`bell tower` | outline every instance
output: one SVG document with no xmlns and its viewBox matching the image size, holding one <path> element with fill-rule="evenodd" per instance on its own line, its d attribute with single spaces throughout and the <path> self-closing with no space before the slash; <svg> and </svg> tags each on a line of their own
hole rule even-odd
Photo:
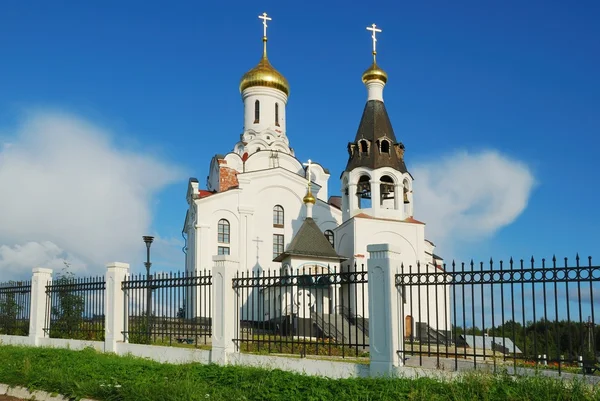
<svg viewBox="0 0 600 401">
<path fill-rule="evenodd" d="M 344 221 L 360 214 L 372 217 L 404 220 L 413 216 L 412 177 L 406 167 L 404 160 L 405 146 L 396 139 L 383 99 L 383 90 L 388 78 L 386 73 L 376 63 L 376 34 L 382 31 L 374 24 L 366 29 L 372 31 L 373 51 L 373 64 L 362 74 L 362 80 L 367 89 L 367 100 L 354 141 L 347 144 L 349 157 L 346 168 L 342 175 L 342 208 Z"/>
</svg>

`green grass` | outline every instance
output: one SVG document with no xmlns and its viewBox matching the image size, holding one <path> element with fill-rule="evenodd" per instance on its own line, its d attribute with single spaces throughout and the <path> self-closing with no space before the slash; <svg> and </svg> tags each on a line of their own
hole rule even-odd
<svg viewBox="0 0 600 401">
<path fill-rule="evenodd" d="M 505 375 L 468 375 L 453 381 L 439 381 L 427 378 L 411 379 L 349 379 L 335 380 L 288 373 L 280 370 L 268 370 L 256 368 L 194 364 L 175 365 L 159 363 L 134 357 L 122 357 L 111 354 L 102 354 L 90 349 L 79 351 L 60 349 L 6 346 L 0 344 L 0 382 L 66 395 L 70 397 L 88 397 L 100 400 L 334 400 L 530 400 L 571 400 L 575 401 L 600 400 L 600 390 L 577 382 L 567 382 L 540 377 L 514 379 Z"/>
</svg>

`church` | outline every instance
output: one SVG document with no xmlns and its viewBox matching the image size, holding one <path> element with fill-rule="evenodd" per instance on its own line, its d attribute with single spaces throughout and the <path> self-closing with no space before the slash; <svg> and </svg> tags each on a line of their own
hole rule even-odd
<svg viewBox="0 0 600 401">
<path fill-rule="evenodd" d="M 187 191 L 188 208 L 182 233 L 186 239 L 186 272 L 191 273 L 212 269 L 213 255 L 230 255 L 238 261 L 240 271 L 258 274 L 268 270 L 289 274 L 309 265 L 313 270 L 353 269 L 366 264 L 368 244 L 393 243 L 399 250 L 404 266 L 416 266 L 418 261 L 422 269 L 441 269 L 441 258 L 434 255 L 434 244 L 425 238 L 425 224 L 414 218 L 413 179 L 405 162 L 405 145 L 396 138 L 384 101 L 383 92 L 388 78 L 386 73 L 376 62 L 376 34 L 382 31 L 374 24 L 367 28 L 373 35 L 372 63 L 362 75 L 367 97 L 355 137 L 347 144 L 348 159 L 341 175 L 341 194 L 329 194 L 330 170 L 318 162 L 298 160 L 286 132 L 286 110 L 290 87 L 285 77 L 273 67 L 267 56 L 267 22 L 271 19 L 265 14 L 259 16 L 263 23 L 263 54 L 257 65 L 242 76 L 239 87 L 244 107 L 244 130 L 230 152 L 213 155 L 205 187 L 196 178 L 190 178 Z M 315 303 L 325 314 L 336 308 L 329 301 Z M 368 301 L 366 294 L 354 294 L 359 303 Z M 283 305 L 272 306 L 284 314 Z M 368 311 L 367 305 L 357 305 L 362 310 Z M 262 296 L 268 298 L 270 293 L 265 290 Z"/>
</svg>

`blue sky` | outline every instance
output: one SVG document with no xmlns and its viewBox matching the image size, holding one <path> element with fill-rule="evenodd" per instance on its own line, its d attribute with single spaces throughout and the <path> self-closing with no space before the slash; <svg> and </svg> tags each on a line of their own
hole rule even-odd
<svg viewBox="0 0 600 401">
<path fill-rule="evenodd" d="M 468 207 L 439 216 L 440 199 L 415 206 L 416 217 L 427 222 L 443 256 L 481 259 L 514 257 L 597 255 L 600 189 L 596 156 L 600 130 L 600 25 L 600 4 L 592 1 L 414 2 L 381 1 L 376 3 L 322 2 L 171 2 L 133 1 L 75 2 L 33 2 L 5 1 L 0 6 L 0 146 L 0 179 L 5 215 L 0 234 L 0 273 L 16 275 L 30 263 L 55 263 L 66 255 L 84 264 L 105 263 L 118 258 L 138 265 L 144 251 L 141 235 L 151 233 L 161 238 L 157 256 L 164 267 L 177 270 L 183 265 L 181 230 L 186 208 L 185 195 L 188 177 L 195 176 L 204 184 L 212 155 L 231 151 L 243 129 L 242 104 L 238 89 L 239 78 L 259 61 L 262 30 L 258 15 L 265 11 L 273 18 L 269 26 L 269 56 L 273 65 L 289 79 L 291 90 L 287 111 L 288 137 L 300 160 L 313 159 L 331 169 L 330 195 L 339 191 L 339 176 L 347 161 L 346 144 L 354 137 L 367 94 L 359 78 L 370 63 L 370 36 L 365 27 L 376 22 L 383 30 L 378 42 L 378 61 L 390 77 L 383 96 L 397 136 L 407 147 L 406 160 L 417 184 L 426 181 L 429 193 L 454 193 L 446 199 L 450 204 L 467 192 L 475 194 L 465 201 Z M 53 156 L 39 161 L 40 181 L 31 164 L 43 152 L 45 140 Z M 43 244 L 43 256 L 22 256 L 32 243 Z M 130 228 L 104 225 L 105 216 L 116 217 Z M 480 216 L 491 222 L 486 229 L 475 229 Z M 129 200 L 116 201 L 125 189 Z M 88 202 L 105 211 L 95 214 Z M 104 187 L 86 181 L 113 183 Z M 59 213 L 54 205 L 69 205 Z M 122 231 L 122 238 L 115 240 L 113 233 Z M 109 241 L 118 242 L 110 253 Z M 54 167 L 65 162 L 64 171 Z M 49 215 L 57 218 L 45 225 Z M 45 191 L 32 191 L 41 184 Z M 87 153 L 102 148 L 104 153 Z"/>
</svg>

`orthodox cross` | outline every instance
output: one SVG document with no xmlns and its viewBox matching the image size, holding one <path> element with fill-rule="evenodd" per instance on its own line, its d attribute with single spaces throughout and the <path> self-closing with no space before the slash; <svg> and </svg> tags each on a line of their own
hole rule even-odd
<svg viewBox="0 0 600 401">
<path fill-rule="evenodd" d="M 311 178 L 311 171 L 312 163 L 310 159 L 309 159 L 307 163 L 303 163 L 304 166 L 307 166 L 307 186 L 310 186 Z"/>
<path fill-rule="evenodd" d="M 269 21 L 273 19 L 269 17 L 268 17 L 266 12 L 265 11 L 262 15 L 258 16 L 258 18 L 263 20 L 263 37 L 266 37 L 267 35 L 267 21 Z"/>
<path fill-rule="evenodd" d="M 258 262 L 259 256 L 259 243 L 263 242 L 257 235 L 256 239 L 255 239 L 251 241 L 256 242 L 256 247 L 257 251 L 256 256 Z"/>
<path fill-rule="evenodd" d="M 377 43 L 376 34 L 378 32 L 382 32 L 382 30 L 376 27 L 376 24 L 372 24 L 372 26 L 366 28 L 367 30 L 372 31 L 372 35 L 373 49 L 373 54 L 375 58 L 376 52 L 376 41 Z"/>
</svg>

